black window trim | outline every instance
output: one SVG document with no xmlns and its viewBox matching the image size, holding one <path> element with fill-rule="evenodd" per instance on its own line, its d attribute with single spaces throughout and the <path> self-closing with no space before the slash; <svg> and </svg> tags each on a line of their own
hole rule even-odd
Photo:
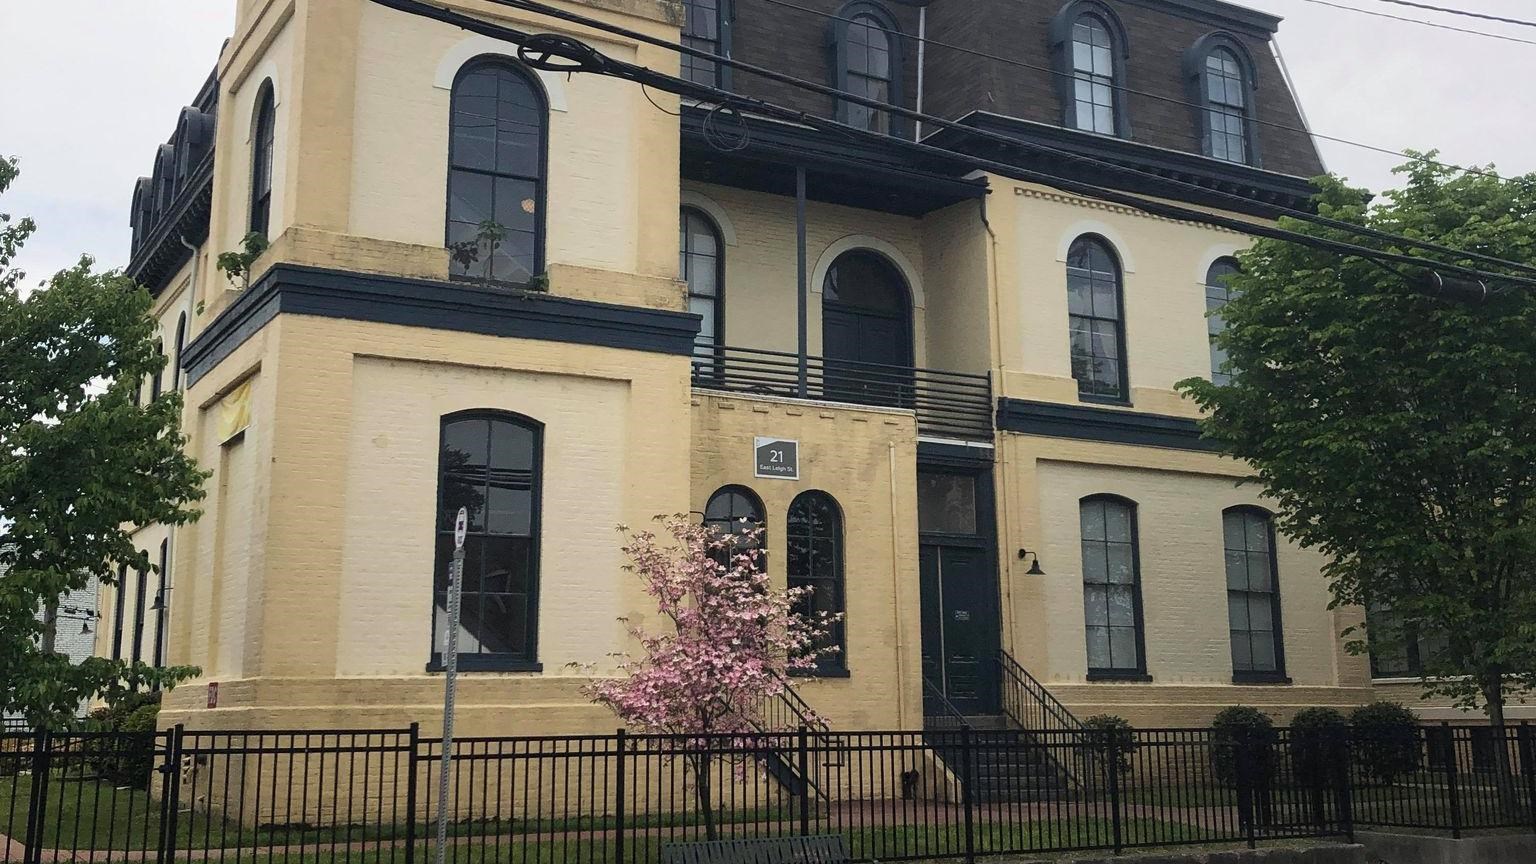
<svg viewBox="0 0 1536 864">
<path fill-rule="evenodd" d="M 532 487 L 530 498 L 530 558 L 532 569 L 528 599 L 528 659 L 517 659 L 507 655 L 459 654 L 458 669 L 464 672 L 543 672 L 543 665 L 539 658 L 540 601 L 542 582 L 542 500 L 544 465 L 545 424 L 527 415 L 505 409 L 473 408 L 440 416 L 437 443 L 437 489 L 429 548 L 435 549 L 443 503 L 444 486 L 441 459 L 443 436 L 448 424 L 469 419 L 483 419 L 511 423 L 527 429 L 533 434 Z M 432 614 L 428 618 L 429 659 L 425 670 L 430 673 L 445 671 L 443 660 L 435 642 L 435 590 L 429 590 Z"/>
<path fill-rule="evenodd" d="M 717 246 L 717 252 L 715 265 L 716 291 L 714 298 L 714 334 L 713 355 L 714 371 L 716 375 L 723 371 L 724 361 L 726 306 L 726 249 L 723 231 L 715 218 L 702 208 L 695 205 L 685 203 L 680 206 L 680 221 L 685 217 L 691 215 L 699 217 L 712 230 Z M 702 296 L 694 294 L 690 285 L 687 297 Z M 696 349 L 693 362 L 697 363 L 699 356 Z"/>
<path fill-rule="evenodd" d="M 499 54 L 482 54 L 465 61 L 456 74 L 450 91 L 448 124 L 449 130 L 447 151 L 445 155 L 444 214 L 444 242 L 446 247 L 451 229 L 451 194 L 453 171 L 461 170 L 473 173 L 515 177 L 472 169 L 455 169 L 453 165 L 453 116 L 455 97 L 464 77 L 486 67 L 501 67 L 525 78 L 541 109 L 538 175 L 536 181 L 534 255 L 532 274 L 536 277 L 546 272 L 547 208 L 549 179 L 550 103 L 548 92 L 539 76 L 534 71 L 510 56 Z M 478 276 L 454 274 L 450 266 L 450 281 L 483 282 Z M 491 280 L 491 284 L 509 287 L 525 287 L 525 283 Z"/>
<path fill-rule="evenodd" d="M 1232 678 L 1234 684 L 1292 684 L 1292 679 L 1287 675 L 1286 668 L 1282 607 L 1282 596 L 1278 563 L 1278 533 L 1273 512 L 1257 505 L 1244 505 L 1231 506 L 1222 510 L 1223 521 L 1228 514 L 1249 514 L 1259 516 L 1264 520 L 1267 529 L 1271 573 L 1272 623 L 1276 669 L 1272 671 L 1237 670 L 1234 663 Z M 1223 554 L 1223 585 L 1228 584 L 1225 569 L 1225 554 Z M 1223 524 L 1223 549 L 1225 550 L 1225 528 Z M 1229 635 L 1229 659 L 1231 659 L 1230 639 Z M 1224 587 L 1224 591 L 1230 593 L 1231 589 Z M 1231 630 L 1229 609 L 1229 634 Z"/>
<path fill-rule="evenodd" d="M 157 584 L 157 591 L 155 597 L 155 640 L 153 654 L 153 664 L 155 668 L 163 668 L 165 664 L 167 611 L 168 607 L 167 585 L 170 564 L 169 557 L 169 538 L 162 539 L 159 549 Z"/>
<path fill-rule="evenodd" d="M 249 178 L 249 198 L 247 216 L 247 231 L 270 237 L 273 176 L 275 164 L 276 118 L 275 87 L 270 77 L 260 84 L 253 113 L 251 141 L 251 160 Z M 267 166 L 265 177 L 265 189 L 258 194 L 257 181 L 263 161 Z"/>
<path fill-rule="evenodd" d="M 1116 279 L 1118 372 L 1121 384 L 1121 393 L 1117 396 L 1108 396 L 1081 392 L 1079 381 L 1078 398 L 1079 402 L 1125 406 L 1132 405 L 1132 393 L 1129 373 L 1127 332 L 1125 267 L 1117 246 L 1102 234 L 1088 232 L 1078 236 L 1069 244 L 1067 258 L 1070 263 L 1072 248 L 1085 241 L 1101 244 L 1108 253 L 1115 268 Z M 1070 363 L 1070 343 L 1071 333 L 1070 320 L 1073 316 L 1069 309 L 1069 367 Z M 1071 269 L 1069 262 L 1063 272 L 1065 282 L 1066 269 Z"/>
<path fill-rule="evenodd" d="M 184 311 L 179 314 L 175 336 L 174 347 L 175 355 L 172 361 L 172 391 L 180 391 L 182 384 L 182 357 L 185 349 L 187 330 L 187 313 Z"/>
<path fill-rule="evenodd" d="M 114 601 L 114 619 L 112 639 L 111 659 L 117 661 L 122 659 L 123 636 L 127 611 L 127 601 L 126 588 L 128 568 L 126 564 L 119 564 Z"/>
<path fill-rule="evenodd" d="M 1257 67 L 1250 51 L 1238 37 L 1226 31 L 1213 31 L 1199 38 L 1185 53 L 1184 70 L 1190 102 L 1193 106 L 1196 133 L 1200 152 L 1207 157 L 1231 164 L 1244 164 L 1256 168 L 1262 168 L 1261 152 L 1256 120 L 1258 97 Z M 1247 159 L 1241 163 L 1216 157 L 1212 154 L 1209 117 L 1211 108 L 1206 83 L 1207 70 L 1206 60 L 1213 51 L 1225 48 L 1236 57 L 1242 72 L 1246 93 L 1243 116 L 1244 137 Z"/>
<path fill-rule="evenodd" d="M 789 573 L 789 558 L 787 546 L 791 539 L 790 516 L 803 501 L 819 498 L 827 503 L 836 520 L 835 543 L 835 571 L 834 580 L 837 584 L 839 606 L 834 613 L 845 616 L 833 627 L 839 651 L 835 656 L 822 658 L 815 669 L 805 670 L 796 670 L 796 674 L 817 677 L 850 677 L 846 620 L 847 606 L 846 554 L 846 514 L 840 503 L 831 493 L 821 489 L 809 489 L 796 495 L 786 512 L 785 538 L 786 544 L 786 586 L 794 574 Z"/>
<path fill-rule="evenodd" d="M 875 0 L 851 0 L 841 6 L 829 24 L 828 35 L 828 50 L 832 87 L 839 91 L 847 91 L 848 80 L 847 57 L 847 31 L 854 18 L 864 14 L 875 18 L 888 35 L 890 43 L 890 91 L 888 104 L 899 107 L 904 106 L 904 77 L 906 61 L 903 30 L 894 14 L 882 3 Z M 900 138 L 906 130 L 905 119 L 888 111 L 888 134 Z M 849 101 L 834 97 L 834 117 L 840 122 L 848 122 Z"/>
<path fill-rule="evenodd" d="M 1213 260 L 1206 268 L 1204 286 L 1207 309 L 1207 331 L 1211 360 L 1211 381 L 1219 386 L 1232 383 L 1233 372 L 1218 369 L 1216 361 L 1215 331 L 1210 328 L 1210 313 L 1211 289 L 1221 289 L 1226 295 L 1220 305 L 1224 307 L 1232 299 L 1232 290 L 1230 284 L 1219 284 L 1213 281 L 1212 275 L 1219 266 L 1231 267 L 1233 271 L 1227 274 L 1228 278 L 1241 272 L 1241 264 L 1234 255 L 1223 255 Z"/>
<path fill-rule="evenodd" d="M 717 0 L 717 47 L 715 52 L 718 56 L 729 58 L 733 56 L 732 48 L 735 19 L 735 0 Z M 723 90 L 732 90 L 733 80 L 733 67 L 716 61 L 716 75 L 715 88 Z M 683 0 L 685 17 L 691 4 L 688 0 Z M 679 37 L 681 41 L 686 35 L 686 20 Z"/>
<path fill-rule="evenodd" d="M 1107 28 L 1113 46 L 1114 62 L 1112 74 L 1113 111 L 1115 127 L 1113 137 L 1133 139 L 1128 100 L 1127 75 L 1130 53 L 1129 37 L 1126 28 L 1115 10 L 1099 0 L 1073 0 L 1061 8 L 1051 20 L 1048 31 L 1050 50 L 1062 115 L 1062 127 L 1090 134 L 1101 134 L 1078 128 L 1076 120 L 1075 73 L 1073 62 L 1073 30 L 1078 20 L 1086 16 L 1098 18 Z"/>
<path fill-rule="evenodd" d="M 1134 499 L 1111 493 L 1095 493 L 1079 499 L 1078 506 L 1080 527 L 1082 506 L 1100 501 L 1128 507 L 1130 519 L 1133 575 L 1133 601 L 1138 665 L 1133 668 L 1102 668 L 1088 667 L 1087 678 L 1090 682 L 1099 681 L 1116 681 L 1149 682 L 1153 680 L 1148 671 L 1145 643 L 1145 623 L 1142 592 L 1142 577 L 1139 547 L 1139 504 Z M 1084 617 L 1084 647 L 1086 656 L 1086 610 Z M 1079 535 L 1079 550 L 1083 540 Z M 1081 584 L 1087 584 L 1085 579 L 1080 579 Z M 1078 561 L 1081 566 L 1081 550 Z"/>
<path fill-rule="evenodd" d="M 132 633 L 133 643 L 130 647 L 131 661 L 136 664 L 141 662 L 143 658 L 144 638 L 146 626 L 146 607 L 148 576 L 149 572 L 147 568 L 136 570 L 135 602 L 134 613 L 134 624 Z"/>
</svg>

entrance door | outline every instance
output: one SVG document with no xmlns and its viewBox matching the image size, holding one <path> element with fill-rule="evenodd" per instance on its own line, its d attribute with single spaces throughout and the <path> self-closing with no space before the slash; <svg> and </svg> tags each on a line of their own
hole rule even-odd
<svg viewBox="0 0 1536 864">
<path fill-rule="evenodd" d="M 998 708 L 996 654 L 1000 646 L 996 583 L 991 573 L 989 553 L 981 548 L 923 544 L 920 549 L 920 570 L 922 617 L 922 663 L 924 676 L 964 715 L 993 714 Z"/>
<path fill-rule="evenodd" d="M 912 359 L 908 289 L 899 272 L 881 257 L 869 251 L 853 251 L 838 258 L 829 271 L 823 287 L 823 355 L 825 359 L 825 396 L 831 400 L 902 407 L 909 400 Z"/>
</svg>

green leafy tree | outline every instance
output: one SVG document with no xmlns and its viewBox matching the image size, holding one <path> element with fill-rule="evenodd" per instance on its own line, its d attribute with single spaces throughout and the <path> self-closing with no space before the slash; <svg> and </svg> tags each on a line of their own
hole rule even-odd
<svg viewBox="0 0 1536 864">
<path fill-rule="evenodd" d="M 38 726 L 61 726 L 73 718 L 82 700 L 98 696 L 112 700 L 132 691 L 171 685 L 198 672 L 189 668 L 160 668 L 92 657 L 77 665 L 51 650 L 53 617 L 38 612 L 55 609 L 63 596 L 88 584 L 91 576 L 113 585 L 118 567 L 156 572 L 146 553 L 134 549 L 130 532 L 132 525 L 185 523 L 196 517 L 204 475 L 183 451 L 185 439 L 178 431 L 181 397 L 172 391 L 141 405 L 136 395 L 140 384 L 166 365 L 157 349 L 148 293 L 117 272 L 96 273 L 88 256 L 24 298 L 19 289 L 24 275 L 11 264 L 35 225 L 29 220 L 0 215 L 0 364 L 7 385 L 0 388 L 0 571 L 0 711 L 19 713 Z M 0 194 L 18 175 L 15 160 L 0 158 Z"/>
<path fill-rule="evenodd" d="M 1260 240 L 1241 257 L 1243 272 L 1232 279 L 1235 298 L 1223 309 L 1226 331 L 1218 337 L 1236 374 L 1227 387 L 1194 378 L 1179 384 L 1205 410 L 1204 433 L 1228 454 L 1251 464 L 1278 508 L 1282 528 L 1302 545 L 1323 551 L 1335 605 L 1386 605 L 1403 627 L 1371 635 L 1378 647 L 1389 647 L 1407 629 L 1446 637 L 1424 660 L 1425 693 L 1446 695 L 1465 708 L 1483 707 L 1494 724 L 1503 725 L 1505 698 L 1528 691 L 1536 681 L 1536 405 L 1536 291 L 1517 287 L 1473 304 L 1423 293 L 1400 269 L 1274 240 Z M 1520 262 L 1536 260 L 1536 174 L 1504 181 L 1490 174 L 1458 174 L 1420 158 L 1398 169 L 1407 183 L 1372 205 L 1364 194 L 1330 178 L 1320 182 L 1319 211 L 1336 219 Z M 1289 230 L 1351 240 L 1345 232 L 1282 219 Z M 1363 631 L 1351 631 L 1351 651 L 1368 650 Z"/>
</svg>

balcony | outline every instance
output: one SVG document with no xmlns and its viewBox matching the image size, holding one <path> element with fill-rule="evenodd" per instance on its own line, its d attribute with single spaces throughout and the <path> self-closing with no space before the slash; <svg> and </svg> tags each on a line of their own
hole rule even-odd
<svg viewBox="0 0 1536 864">
<path fill-rule="evenodd" d="M 930 437 L 990 441 L 993 435 L 993 401 L 990 375 L 876 364 L 811 356 L 801 357 L 794 353 L 724 346 L 702 350 L 692 361 L 692 385 L 701 389 L 914 410 L 919 434 Z"/>
</svg>

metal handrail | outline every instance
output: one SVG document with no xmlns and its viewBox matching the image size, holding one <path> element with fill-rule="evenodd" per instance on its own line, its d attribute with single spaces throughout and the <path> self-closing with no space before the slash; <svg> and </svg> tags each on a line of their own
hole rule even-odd
<svg viewBox="0 0 1536 864">
<path fill-rule="evenodd" d="M 1023 711 L 1004 695 L 1003 704 L 1004 712 L 1019 727 L 1025 729 L 1041 729 L 1051 731 L 1083 732 L 1088 729 L 1072 712 L 1051 693 L 1005 650 L 998 649 L 999 665 L 1004 675 L 1022 692 L 1034 700 L 1040 717 L 1044 720 L 1052 720 L 1054 724 L 1033 724 L 1023 715 Z M 1005 694 L 1012 691 L 1005 687 Z"/>
<path fill-rule="evenodd" d="M 945 717 L 956 722 L 961 729 L 971 729 L 970 720 L 954 706 L 947 697 L 928 677 L 923 676 L 923 684 L 926 698 L 932 698 L 943 708 Z"/>
</svg>

